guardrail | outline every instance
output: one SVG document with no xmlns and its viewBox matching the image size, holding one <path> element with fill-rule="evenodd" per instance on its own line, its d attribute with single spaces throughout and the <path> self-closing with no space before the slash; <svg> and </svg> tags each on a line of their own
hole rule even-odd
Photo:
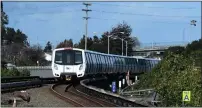
<svg viewBox="0 0 202 108">
<path fill-rule="evenodd" d="M 18 69 L 51 69 L 51 66 L 23 66 L 21 67 L 15 67 Z"/>
<path fill-rule="evenodd" d="M 1 86 L 1 92 L 11 92 L 17 90 L 21 90 L 29 88 L 37 87 L 41 87 L 42 85 L 41 81 L 39 80 L 31 80 L 33 81 L 28 81 L 18 82 L 6 83 L 2 83 Z"/>
<path fill-rule="evenodd" d="M 155 91 L 152 97 L 151 104 L 154 106 L 158 106 L 159 103 L 161 103 L 161 101 L 158 101 L 158 95 Z"/>
<path fill-rule="evenodd" d="M 133 101 L 127 99 L 127 98 L 111 93 L 106 92 L 101 90 L 100 92 L 98 89 L 96 89 L 88 86 L 85 84 L 87 84 L 94 80 L 92 80 L 86 79 L 88 80 L 83 80 L 80 82 L 81 86 L 81 90 L 89 95 L 92 95 L 96 97 L 104 99 L 115 104 L 119 106 L 128 107 L 148 107 L 145 105 L 139 104 Z"/>
<path fill-rule="evenodd" d="M 50 84 L 55 83 L 58 81 L 54 78 L 41 78 L 38 76 L 32 76 L 28 77 L 5 77 L 0 79 L 4 82 L 2 83 L 1 84 L 1 90 L 3 93 L 6 92 L 11 92 L 17 90 L 22 90 L 30 88 L 40 87 L 44 84 Z"/>
<path fill-rule="evenodd" d="M 40 77 L 38 76 L 29 76 L 27 77 L 2 77 L 1 79 L 1 83 L 7 83 L 12 82 L 25 81 L 29 80 L 40 79 Z"/>
<path fill-rule="evenodd" d="M 144 95 L 148 94 L 152 92 L 154 92 L 154 90 L 152 89 L 144 89 L 144 90 L 130 91 L 125 92 L 121 92 L 121 95 Z"/>
<path fill-rule="evenodd" d="M 158 94 L 153 90 L 155 89 L 145 89 L 143 90 L 131 91 L 127 92 L 123 92 L 119 95 L 124 96 L 128 97 L 127 96 L 133 97 L 131 96 L 140 97 L 145 97 L 148 98 L 146 97 L 152 94 L 151 99 L 149 101 L 152 105 L 153 106 L 158 106 L 158 103 L 161 103 L 161 101 L 158 101 L 158 96 L 157 98 Z"/>
<path fill-rule="evenodd" d="M 121 94 L 126 90 L 131 88 L 131 86 L 134 86 L 138 84 L 139 80 L 136 80 L 135 83 L 129 86 L 127 86 L 120 91 L 120 95 Z"/>
<path fill-rule="evenodd" d="M 129 97 L 133 96 L 138 97 L 142 97 L 147 95 L 147 96 L 151 93 L 153 93 L 151 98 L 150 102 L 152 106 L 158 106 L 159 103 L 161 103 L 161 101 L 158 101 L 158 94 L 153 90 L 155 89 L 146 89 L 142 90 L 130 91 L 124 91 L 127 89 L 131 87 L 132 86 L 127 86 L 126 88 L 122 89 L 122 91 L 120 93 L 121 96 L 127 96 L 125 97 L 131 96 Z M 135 84 L 134 85 L 138 84 L 138 82 Z"/>
</svg>

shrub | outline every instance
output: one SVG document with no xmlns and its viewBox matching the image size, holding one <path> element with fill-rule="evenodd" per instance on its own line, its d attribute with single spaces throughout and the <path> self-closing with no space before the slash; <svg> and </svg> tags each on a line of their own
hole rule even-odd
<svg viewBox="0 0 202 108">
<path fill-rule="evenodd" d="M 1 77 L 9 77 L 22 76 L 30 76 L 30 72 L 27 70 L 22 70 L 22 72 L 20 72 L 16 69 L 12 69 L 8 70 L 10 69 L 5 69 L 1 68 Z"/>
<path fill-rule="evenodd" d="M 19 76 L 30 76 L 30 71 L 26 69 L 25 69 L 23 70 L 21 70 L 23 71 L 19 73 L 22 75 Z"/>
<path fill-rule="evenodd" d="M 162 102 L 161 106 L 173 106 L 177 107 L 182 105 L 182 92 L 185 91 L 191 91 L 191 100 L 189 103 L 185 103 L 186 106 L 200 106 L 200 100 L 202 91 L 201 88 L 200 84 L 201 78 L 200 71 L 195 69 L 197 67 L 194 65 L 194 61 L 193 56 L 187 57 L 183 55 L 177 54 L 169 53 L 167 57 L 163 60 L 153 69 L 151 73 L 146 73 L 148 74 L 141 75 L 140 82 L 137 86 L 139 89 L 146 88 L 153 88 L 160 94 L 160 98 Z M 195 53 L 194 53 L 194 54 L 198 55 Z"/>
</svg>

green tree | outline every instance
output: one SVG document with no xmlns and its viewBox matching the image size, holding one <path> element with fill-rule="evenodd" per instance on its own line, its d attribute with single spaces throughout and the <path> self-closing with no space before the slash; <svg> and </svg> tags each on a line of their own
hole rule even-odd
<svg viewBox="0 0 202 108">
<path fill-rule="evenodd" d="M 79 45 L 77 47 L 81 49 L 85 49 L 85 35 L 82 36 L 84 37 L 82 37 L 77 45 Z M 87 50 L 91 50 L 92 48 L 93 43 L 93 39 L 91 37 L 87 37 Z"/>
<path fill-rule="evenodd" d="M 126 50 L 126 45 L 125 41 L 127 41 L 128 45 L 127 43 L 128 49 L 127 47 L 128 53 L 128 55 L 132 55 L 133 47 L 134 47 L 139 44 L 139 42 L 135 37 L 131 37 L 132 29 L 126 22 L 122 22 L 124 23 L 119 23 L 117 26 L 113 27 L 111 31 L 108 31 L 103 34 L 101 38 L 101 43 L 102 43 L 106 50 L 105 51 L 107 54 L 108 41 L 108 37 L 109 35 L 113 35 L 115 37 L 119 37 L 115 39 L 112 37 L 110 37 L 110 53 L 113 54 L 120 54 L 118 55 L 122 54 L 122 41 L 119 39 L 122 38 L 125 40 L 123 44 L 123 52 L 125 56 Z M 123 34 L 119 32 L 124 32 L 124 34 Z"/>
<path fill-rule="evenodd" d="M 71 47 L 73 47 L 73 44 L 72 39 L 67 40 L 65 39 L 64 41 L 59 43 L 56 48 Z"/>
<path fill-rule="evenodd" d="M 201 80 L 200 74 L 200 70 L 196 69 L 196 66 L 193 65 L 194 61 L 193 57 L 188 58 L 182 55 L 178 54 L 169 53 L 167 57 L 153 69 L 151 73 L 146 73 L 140 77 L 140 81 L 137 87 L 135 88 L 141 89 L 150 88 L 154 88 L 160 95 L 160 99 L 163 103 L 159 106 L 172 107 L 178 107 L 182 105 L 182 92 L 185 91 L 191 91 L 191 97 L 192 101 L 184 104 L 186 105 L 184 106 L 200 106 L 200 98 L 202 91 L 200 85 L 200 78 Z"/>
<path fill-rule="evenodd" d="M 15 34 L 13 38 L 13 42 L 15 43 L 24 44 L 22 45 L 27 46 L 27 42 L 28 44 L 27 40 L 27 36 L 23 33 L 21 33 L 23 32 L 18 29 Z"/>
<path fill-rule="evenodd" d="M 39 62 L 39 64 L 40 66 L 49 65 L 49 62 L 45 60 L 45 55 L 41 46 L 39 45 L 34 45 L 32 46 L 27 48 L 27 47 L 22 48 L 19 53 L 21 54 L 17 55 L 16 56 L 16 64 L 19 66 L 35 66 L 39 65 L 37 63 L 38 60 Z"/>
<path fill-rule="evenodd" d="M 127 44 L 128 48 L 128 55 L 132 55 L 132 53 L 133 47 L 134 47 L 140 44 L 139 39 L 138 41 L 137 37 L 131 37 L 131 34 L 132 30 L 130 26 L 125 22 L 122 23 L 120 23 L 111 29 L 111 31 L 106 31 L 106 32 L 102 34 L 101 38 L 100 38 L 96 35 L 92 37 L 94 38 L 88 37 L 87 40 L 87 49 L 90 50 L 105 53 L 109 52 L 108 51 L 108 36 L 113 34 L 113 37 L 109 37 L 111 38 L 109 40 L 110 45 L 109 50 L 110 48 L 110 54 L 122 54 L 122 41 L 119 39 L 113 39 L 114 36 L 115 37 L 123 38 L 124 40 L 124 44 L 123 42 L 124 47 L 123 51 L 125 56 L 126 50 L 126 45 L 125 40 L 129 43 Z M 84 36 L 80 39 L 79 43 L 75 44 L 74 47 L 78 48 L 85 49 L 85 35 L 82 35 Z M 121 32 L 124 32 L 124 34 L 119 33 Z"/>
<path fill-rule="evenodd" d="M 164 56 L 165 57 L 169 54 L 167 53 L 173 52 L 171 53 L 178 54 L 183 54 L 185 50 L 185 48 L 180 46 L 173 46 L 175 47 L 170 47 L 165 51 Z"/>
<path fill-rule="evenodd" d="M 13 43 L 16 32 L 15 32 L 14 28 L 12 28 L 8 27 L 7 30 L 7 32 L 4 38 L 4 40 L 7 40 L 6 45 L 11 45 L 9 44 Z"/>
<path fill-rule="evenodd" d="M 194 51 L 201 50 L 202 50 L 202 39 L 198 39 L 200 40 L 196 40 L 191 43 L 187 45 L 186 50 L 186 54 L 189 54 Z"/>
<path fill-rule="evenodd" d="M 3 10 L 3 3 L 1 0 L 1 41 L 3 45 L 3 41 L 5 37 L 6 33 L 6 29 L 5 25 L 7 25 L 9 21 L 8 22 L 8 17 L 4 11 Z"/>
<path fill-rule="evenodd" d="M 50 41 L 48 41 L 44 49 L 44 52 L 52 52 L 52 43 L 51 45 Z"/>
<path fill-rule="evenodd" d="M 100 43 L 100 42 L 99 38 L 95 35 L 94 37 L 93 35 L 93 43 Z"/>
</svg>

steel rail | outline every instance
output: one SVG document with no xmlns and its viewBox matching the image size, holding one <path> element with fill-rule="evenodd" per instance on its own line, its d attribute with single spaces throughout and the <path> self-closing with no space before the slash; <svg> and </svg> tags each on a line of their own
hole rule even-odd
<svg viewBox="0 0 202 108">
<path fill-rule="evenodd" d="M 90 98 L 84 95 L 84 93 L 80 93 L 78 94 L 75 92 L 76 90 L 73 86 L 72 84 L 69 89 L 67 91 L 72 94 L 86 99 L 87 100 L 97 104 L 102 107 L 103 107 L 105 106 L 101 103 L 94 100 L 92 99 L 94 98 Z M 79 96 L 79 94 L 80 94 L 80 95 Z"/>
<path fill-rule="evenodd" d="M 70 98 L 63 95 L 59 93 L 55 90 L 56 87 L 60 85 L 60 82 L 59 84 L 55 84 L 51 86 L 50 90 L 52 94 L 65 101 L 69 103 L 70 103 L 76 107 L 85 107 L 83 105 L 78 102 L 75 101 Z"/>
</svg>

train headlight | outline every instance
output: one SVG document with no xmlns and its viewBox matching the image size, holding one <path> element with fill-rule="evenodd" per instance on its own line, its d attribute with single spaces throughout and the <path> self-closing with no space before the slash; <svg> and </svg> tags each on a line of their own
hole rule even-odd
<svg viewBox="0 0 202 108">
<path fill-rule="evenodd" d="M 57 71 L 58 69 L 58 68 L 56 64 L 54 64 L 54 67 Z"/>
<path fill-rule="evenodd" d="M 80 65 L 79 69 L 80 71 L 83 67 L 83 63 L 82 65 Z"/>
</svg>

